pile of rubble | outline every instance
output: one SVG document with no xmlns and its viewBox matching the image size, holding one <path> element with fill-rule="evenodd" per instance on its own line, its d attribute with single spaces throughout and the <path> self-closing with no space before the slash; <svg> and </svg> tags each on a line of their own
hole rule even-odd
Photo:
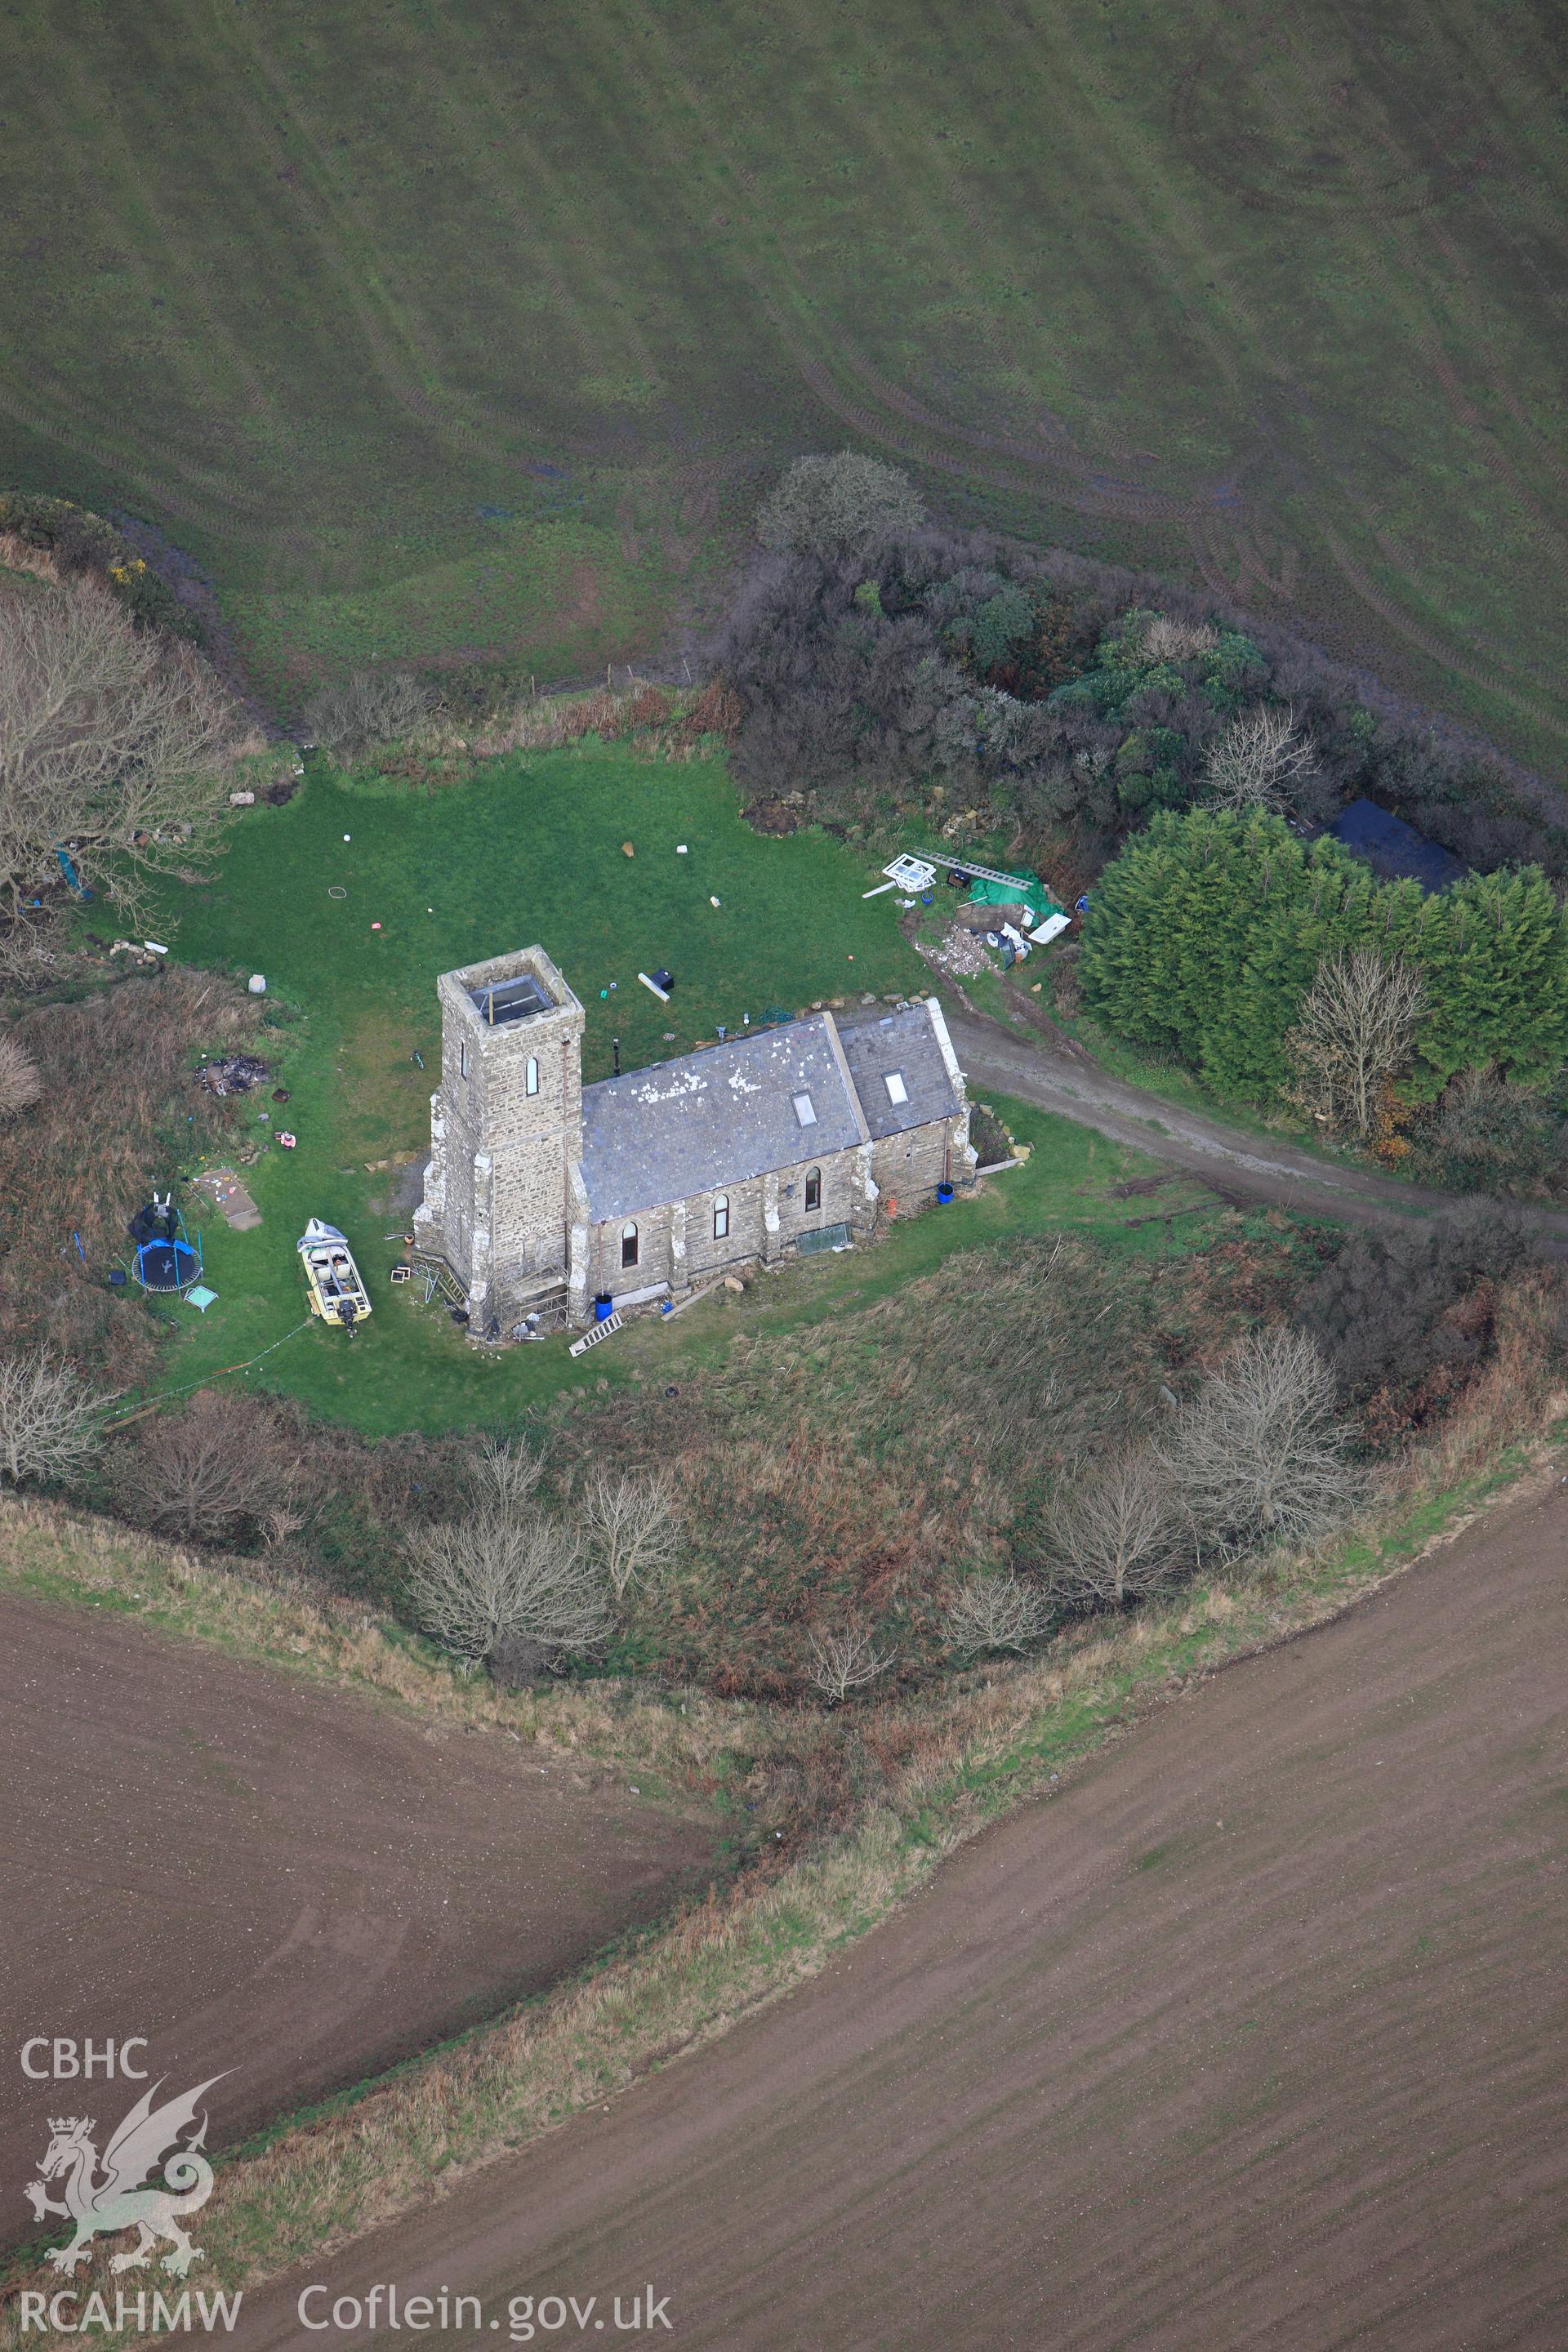
<svg viewBox="0 0 1568 2352">
<path fill-rule="evenodd" d="M 219 1097 L 239 1096 L 250 1092 L 269 1076 L 268 1065 L 254 1055 L 241 1054 L 226 1056 L 206 1064 L 200 1071 L 199 1083 L 207 1092 Z"/>
<path fill-rule="evenodd" d="M 997 960 L 987 949 L 984 937 L 954 921 L 936 946 L 921 945 L 919 951 L 938 969 L 957 979 L 975 977 L 998 969 Z"/>
</svg>

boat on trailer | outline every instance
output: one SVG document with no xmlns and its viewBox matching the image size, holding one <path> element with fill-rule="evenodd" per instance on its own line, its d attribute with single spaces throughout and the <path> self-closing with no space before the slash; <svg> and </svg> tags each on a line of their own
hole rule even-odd
<svg viewBox="0 0 1568 2352">
<path fill-rule="evenodd" d="M 372 1307 L 345 1236 L 339 1229 L 312 1217 L 297 1245 L 302 1262 L 310 1297 L 310 1311 L 327 1322 L 342 1326 L 352 1339 L 357 1324 L 371 1314 Z"/>
</svg>

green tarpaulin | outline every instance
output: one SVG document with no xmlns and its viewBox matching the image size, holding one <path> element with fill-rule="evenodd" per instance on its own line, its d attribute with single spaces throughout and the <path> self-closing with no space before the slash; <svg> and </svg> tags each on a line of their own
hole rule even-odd
<svg viewBox="0 0 1568 2352">
<path fill-rule="evenodd" d="M 975 878 L 969 884 L 969 897 L 973 902 L 986 905 L 1004 905 L 1022 903 L 1027 907 L 1037 921 L 1054 912 L 1064 911 L 1041 882 L 1033 875 L 1022 874 L 1006 883 Z"/>
</svg>

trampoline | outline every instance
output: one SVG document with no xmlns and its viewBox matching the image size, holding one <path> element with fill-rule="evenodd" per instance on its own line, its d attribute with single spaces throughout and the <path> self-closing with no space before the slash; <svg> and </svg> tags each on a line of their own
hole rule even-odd
<svg viewBox="0 0 1568 2352">
<path fill-rule="evenodd" d="M 183 1295 L 201 1280 L 203 1266 L 200 1236 L 190 1236 L 180 1211 L 174 1205 L 172 1192 L 161 1199 L 155 1194 L 129 1223 L 128 1230 L 135 1247 L 133 1268 L 135 1280 L 146 1292 L 162 1295 Z"/>
</svg>

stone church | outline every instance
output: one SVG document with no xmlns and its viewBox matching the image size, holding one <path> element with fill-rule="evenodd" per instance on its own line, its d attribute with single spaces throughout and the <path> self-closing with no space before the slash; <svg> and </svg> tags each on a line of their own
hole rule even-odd
<svg viewBox="0 0 1568 2352">
<path fill-rule="evenodd" d="M 432 1153 L 415 1223 L 416 1246 L 447 1264 L 465 1290 L 475 1332 L 504 1329 L 532 1310 L 564 1307 L 571 1321 L 585 1320 L 596 1297 L 626 1307 L 674 1294 L 733 1264 L 834 1246 L 868 1231 L 879 1207 L 898 1214 L 930 1203 L 941 1183 L 967 1184 L 974 1170 L 963 1081 L 935 998 L 840 1027 L 827 1010 L 584 1087 L 581 1075 L 584 1009 L 543 949 L 531 947 L 441 975 L 442 1072 L 432 1103 Z"/>
</svg>

